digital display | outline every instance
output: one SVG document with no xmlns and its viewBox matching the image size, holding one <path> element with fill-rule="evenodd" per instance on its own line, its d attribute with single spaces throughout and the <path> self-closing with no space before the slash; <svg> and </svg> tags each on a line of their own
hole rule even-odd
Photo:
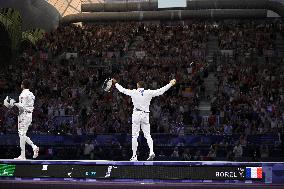
<svg viewBox="0 0 284 189">
<path fill-rule="evenodd" d="M 82 164 L 84 165 L 76 164 L 19 164 L 15 165 L 11 164 L 2 164 L 0 167 L 0 175 L 5 176 L 27 178 L 73 178 L 106 179 L 149 179 L 172 180 L 244 180 L 262 180 L 262 167 L 227 166 L 198 166 L 176 165 L 94 165 Z"/>
<path fill-rule="evenodd" d="M 158 0 L 158 8 L 169 8 L 182 7 L 186 7 L 187 3 L 186 4 L 186 0 Z"/>
<path fill-rule="evenodd" d="M 0 177 L 6 176 L 10 177 L 8 176 L 14 176 L 14 173 L 16 165 L 2 164 L 0 164 Z"/>
</svg>

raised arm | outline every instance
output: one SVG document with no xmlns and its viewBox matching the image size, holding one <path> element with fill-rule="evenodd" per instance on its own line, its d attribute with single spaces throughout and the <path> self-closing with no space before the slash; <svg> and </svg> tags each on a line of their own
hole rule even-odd
<svg viewBox="0 0 284 189">
<path fill-rule="evenodd" d="M 20 103 L 15 103 L 17 102 L 13 99 L 12 100 L 11 98 L 9 103 L 11 107 L 15 106 L 19 108 L 20 111 L 24 111 L 24 105 L 23 104 L 19 102 Z M 8 96 L 5 98 L 8 99 Z"/>
<path fill-rule="evenodd" d="M 162 95 L 163 94 L 168 90 L 174 85 L 175 85 L 176 81 L 176 80 L 174 79 L 170 81 L 170 83 L 163 87 L 159 89 L 155 90 L 151 90 L 151 93 L 153 97 Z"/>
<path fill-rule="evenodd" d="M 112 79 L 114 84 L 115 84 L 115 86 L 118 90 L 119 91 L 124 94 L 130 96 L 131 96 L 132 90 L 126 89 L 119 84 L 117 82 L 115 79 Z"/>
<path fill-rule="evenodd" d="M 17 103 L 12 104 L 19 108 L 20 111 L 24 111 L 25 109 L 23 108 L 25 108 L 24 104 L 23 104 L 19 102 Z"/>
<path fill-rule="evenodd" d="M 35 96 L 31 94 L 30 94 L 22 101 L 24 102 L 20 102 L 20 100 L 17 104 L 16 101 L 13 99 L 10 100 L 10 104 L 11 106 L 15 106 L 18 107 L 18 108 L 20 112 L 25 111 L 33 111 L 34 107 L 33 108 L 35 97 Z"/>
</svg>

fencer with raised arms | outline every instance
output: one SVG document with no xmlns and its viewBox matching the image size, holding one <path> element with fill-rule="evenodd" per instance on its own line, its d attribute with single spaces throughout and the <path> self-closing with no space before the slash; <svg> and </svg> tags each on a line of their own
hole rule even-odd
<svg viewBox="0 0 284 189">
<path fill-rule="evenodd" d="M 137 84 L 137 89 L 135 89 L 131 90 L 123 88 L 120 84 L 119 85 L 115 79 L 112 79 L 113 83 L 118 90 L 122 93 L 131 97 L 132 99 L 133 106 L 132 123 L 132 149 L 133 153 L 132 157 L 129 161 L 137 161 L 137 156 L 136 151 L 137 153 L 138 141 L 137 141 L 139 134 L 140 128 L 140 126 L 147 141 L 150 151 L 149 158 L 146 160 L 153 160 L 155 156 L 153 149 L 153 141 L 151 136 L 150 131 L 149 112 L 150 114 L 149 108 L 152 98 L 163 94 L 168 90 L 174 85 L 176 84 L 176 80 L 174 79 L 170 81 L 170 83 L 163 87 L 159 89 L 155 90 L 145 90 L 144 88 L 144 84 L 141 80 Z"/>
<path fill-rule="evenodd" d="M 19 157 L 14 159 L 23 160 L 27 159 L 26 158 L 25 153 L 25 144 L 28 143 L 33 149 L 34 155 L 33 153 L 33 158 L 37 158 L 39 150 L 39 147 L 36 146 L 26 134 L 30 125 L 31 125 L 32 121 L 32 114 L 34 109 L 34 105 L 35 97 L 31 91 L 29 89 L 29 81 L 27 80 L 23 80 L 22 85 L 21 83 L 22 92 L 19 97 L 19 101 L 17 104 L 14 99 L 10 99 L 10 108 L 14 106 L 18 107 L 19 111 L 18 120 L 18 130 L 20 141 L 20 143 L 21 153 Z M 8 96 L 5 100 L 10 98 Z"/>
</svg>

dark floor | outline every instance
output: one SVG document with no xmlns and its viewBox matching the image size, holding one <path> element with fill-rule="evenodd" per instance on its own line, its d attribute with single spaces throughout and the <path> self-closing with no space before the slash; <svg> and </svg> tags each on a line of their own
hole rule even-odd
<svg viewBox="0 0 284 189">
<path fill-rule="evenodd" d="M 250 188 L 248 189 L 268 188 L 283 189 L 284 187 L 283 185 L 253 184 L 240 184 L 226 183 L 228 184 L 222 183 L 149 183 L 145 184 L 141 183 L 127 183 L 107 182 L 109 183 L 103 182 L 89 182 L 57 181 L 0 181 L 0 189 L 95 189 L 134 189 L 132 188 L 139 189 L 161 189 L 159 188 L 168 189 L 174 189 L 178 188 L 186 189 L 190 188 L 191 189 L 207 188 L 211 189 L 230 188 L 238 188 L 243 189 Z"/>
</svg>

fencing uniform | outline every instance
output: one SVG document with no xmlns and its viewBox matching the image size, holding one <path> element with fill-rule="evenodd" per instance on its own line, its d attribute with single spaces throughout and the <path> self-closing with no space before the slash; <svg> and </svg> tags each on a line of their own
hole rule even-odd
<svg viewBox="0 0 284 189">
<path fill-rule="evenodd" d="M 33 143 L 30 139 L 30 138 L 26 136 L 27 131 L 32 122 L 32 115 L 34 107 L 34 103 L 35 97 L 32 92 L 29 91 L 29 89 L 24 89 L 20 95 L 19 98 L 19 103 L 15 103 L 14 105 L 18 107 L 19 111 L 18 120 L 18 130 L 20 141 L 21 155 L 17 158 L 15 159 L 25 159 L 25 144 L 27 143 L 32 146 L 34 153 L 33 159 L 34 157 L 35 159 L 38 155 L 39 148 L 35 145 Z"/>
<path fill-rule="evenodd" d="M 141 125 L 141 131 L 142 129 L 144 135 L 147 140 L 148 145 L 150 150 L 150 155 L 148 159 L 150 158 L 150 156 L 154 157 L 153 145 L 153 141 L 150 133 L 149 112 L 150 114 L 149 108 L 151 100 L 153 97 L 161 95 L 169 89 L 173 85 L 170 83 L 163 87 L 159 89 L 155 90 L 144 90 L 144 88 L 140 88 L 131 90 L 123 88 L 122 86 L 117 83 L 115 85 L 118 90 L 126 95 L 130 96 L 132 98 L 132 102 L 134 107 L 133 109 L 132 120 L 132 147 L 133 155 L 132 159 L 137 161 L 136 151 L 137 153 L 138 142 L 137 140 L 139 135 L 140 127 Z"/>
</svg>

